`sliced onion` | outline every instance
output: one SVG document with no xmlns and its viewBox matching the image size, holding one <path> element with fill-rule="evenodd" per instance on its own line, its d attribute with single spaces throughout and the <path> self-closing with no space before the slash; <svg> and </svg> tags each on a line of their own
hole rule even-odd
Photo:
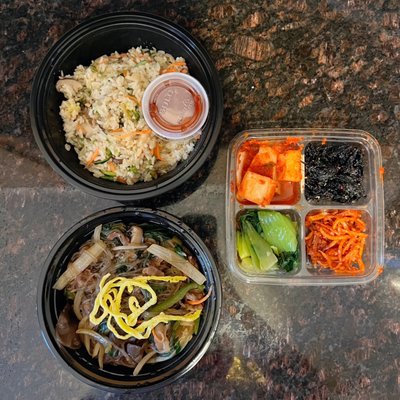
<svg viewBox="0 0 400 400">
<path fill-rule="evenodd" d="M 82 335 L 86 335 L 93 338 L 94 339 L 99 343 L 105 346 L 109 343 L 109 340 L 104 337 L 98 333 L 90 329 L 79 329 L 75 332 Z"/>
<path fill-rule="evenodd" d="M 131 244 L 139 244 L 143 243 L 143 230 L 141 227 L 134 225 L 131 229 Z"/>
<path fill-rule="evenodd" d="M 60 290 L 64 289 L 67 284 L 77 276 L 91 264 L 98 261 L 99 256 L 104 252 L 106 248 L 106 244 L 100 240 L 94 243 L 90 248 L 83 251 L 77 259 L 73 262 L 69 264 L 67 269 L 59 278 L 53 287 L 55 289 Z"/>
<path fill-rule="evenodd" d="M 117 349 L 123 356 L 129 360 L 131 358 L 127 352 L 125 350 L 118 346 L 109 339 L 92 330 L 93 329 L 79 329 L 75 332 L 78 334 L 83 335 L 86 337 L 91 337 L 103 346 L 106 347 L 110 345 L 111 345 Z"/>
<path fill-rule="evenodd" d="M 175 350 L 164 356 L 163 355 L 159 355 L 159 356 L 153 358 L 146 363 L 150 364 L 154 364 L 159 362 L 163 362 L 168 360 L 172 358 L 176 355 L 176 351 Z"/>
<path fill-rule="evenodd" d="M 101 344 L 100 347 L 98 356 L 98 360 L 99 368 L 102 369 L 103 369 L 104 363 L 104 358 L 105 350 L 103 346 Z"/>
<path fill-rule="evenodd" d="M 147 245 L 139 244 L 135 244 L 137 245 L 131 244 L 133 245 L 117 246 L 112 248 L 113 251 L 124 250 L 140 250 L 147 249 L 148 246 Z"/>
<path fill-rule="evenodd" d="M 98 342 L 97 342 L 94 347 L 92 354 L 93 359 L 94 358 L 98 355 L 100 348 L 101 344 Z"/>
<path fill-rule="evenodd" d="M 101 238 L 102 224 L 98 225 L 95 229 L 93 234 L 93 238 L 94 242 L 100 241 Z"/>
<path fill-rule="evenodd" d="M 157 244 L 153 244 L 146 250 L 150 253 L 162 259 L 175 267 L 195 282 L 200 285 L 206 281 L 206 277 L 188 261 L 171 250 Z"/>
<path fill-rule="evenodd" d="M 75 314 L 78 319 L 78 320 L 82 320 L 83 317 L 81 312 L 80 307 L 82 300 L 83 295 L 84 293 L 84 289 L 80 289 L 76 294 L 74 299 L 73 308 Z"/>
<path fill-rule="evenodd" d="M 154 328 L 153 328 L 152 332 L 155 345 L 157 352 L 162 354 L 169 353 L 170 351 L 170 343 L 169 339 L 167 335 L 167 331 L 168 327 L 167 324 L 161 323 Z"/>
<path fill-rule="evenodd" d="M 144 366 L 156 353 L 153 349 L 152 351 L 142 358 L 140 362 L 138 363 L 133 372 L 133 376 L 137 376 L 140 372 L 141 370 Z"/>
<path fill-rule="evenodd" d="M 88 336 L 84 336 L 83 341 L 85 347 L 87 352 L 88 352 L 89 356 L 91 354 L 90 350 L 91 348 L 91 344 L 90 337 Z"/>
<path fill-rule="evenodd" d="M 76 332 L 78 335 L 79 333 L 78 331 L 88 327 L 88 316 L 86 316 L 79 322 L 78 329 Z M 83 342 L 84 346 L 89 354 L 90 354 L 90 337 L 88 336 L 83 336 Z"/>
<path fill-rule="evenodd" d="M 107 258 L 108 259 L 111 261 L 113 259 L 114 255 L 109 249 L 108 246 L 105 250 L 105 255 Z"/>
</svg>

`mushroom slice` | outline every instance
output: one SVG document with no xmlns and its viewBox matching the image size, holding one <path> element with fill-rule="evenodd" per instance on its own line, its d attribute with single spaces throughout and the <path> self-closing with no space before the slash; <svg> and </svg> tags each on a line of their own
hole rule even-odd
<svg viewBox="0 0 400 400">
<path fill-rule="evenodd" d="M 72 98 L 83 86 L 80 82 L 74 79 L 70 78 L 62 78 L 64 79 L 59 79 L 56 85 L 56 90 L 59 92 L 63 93 L 67 99 Z"/>
</svg>

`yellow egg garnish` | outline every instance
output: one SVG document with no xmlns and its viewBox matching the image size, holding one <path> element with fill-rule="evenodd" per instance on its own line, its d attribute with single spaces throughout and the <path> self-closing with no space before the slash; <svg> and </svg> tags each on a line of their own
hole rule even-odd
<svg viewBox="0 0 400 400">
<path fill-rule="evenodd" d="M 200 317 L 201 309 L 185 315 L 167 315 L 162 312 L 158 315 L 150 319 L 138 324 L 138 317 L 149 308 L 157 303 L 157 295 L 147 282 L 151 281 L 179 282 L 187 280 L 187 276 L 140 276 L 132 278 L 118 277 L 112 279 L 106 282 L 111 274 L 107 274 L 102 279 L 99 286 L 99 292 L 96 297 L 94 306 L 89 318 L 91 323 L 98 326 L 103 320 L 107 319 L 107 328 L 118 338 L 124 340 L 133 337 L 137 339 L 148 339 L 153 328 L 160 323 L 166 323 L 172 321 L 194 321 Z M 136 286 L 148 292 L 150 299 L 140 306 L 139 301 L 132 293 Z M 128 299 L 129 314 L 124 313 L 121 309 L 121 304 L 123 293 L 131 294 Z M 121 331 L 125 332 L 125 336 L 119 333 L 116 327 Z M 101 314 L 97 316 L 101 307 Z"/>
</svg>

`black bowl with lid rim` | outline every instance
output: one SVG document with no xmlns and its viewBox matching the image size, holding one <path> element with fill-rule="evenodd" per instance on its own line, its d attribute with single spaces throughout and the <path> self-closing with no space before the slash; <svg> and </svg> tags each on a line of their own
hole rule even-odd
<svg viewBox="0 0 400 400">
<path fill-rule="evenodd" d="M 65 34 L 50 50 L 41 64 L 35 76 L 32 88 L 30 107 L 31 123 L 35 139 L 46 160 L 56 172 L 71 184 L 90 194 L 107 199 L 125 202 L 147 199 L 161 195 L 178 187 L 191 177 L 204 163 L 214 147 L 221 127 L 223 108 L 223 97 L 217 71 L 209 55 L 202 45 L 183 28 L 161 17 L 145 13 L 133 12 L 120 12 L 101 16 L 85 21 Z M 76 152 L 72 149 L 67 152 L 62 120 L 58 110 L 65 96 L 57 92 L 55 86 L 61 73 L 72 74 L 78 65 L 89 65 L 91 61 L 103 55 L 108 55 L 114 51 L 125 52 L 129 49 L 138 46 L 147 47 L 165 51 L 176 57 L 180 56 L 185 58 L 190 74 L 200 82 L 206 91 L 210 102 L 209 114 L 199 139 L 187 159 L 181 162 L 171 171 L 150 182 L 139 182 L 133 185 L 127 185 L 94 177 L 79 161 Z"/>
<path fill-rule="evenodd" d="M 216 264 L 208 249 L 194 231 L 177 218 L 163 211 L 126 206 L 113 208 L 98 212 L 82 220 L 69 229 L 59 240 L 50 252 L 40 275 L 37 296 L 38 318 L 43 337 L 48 347 L 58 361 L 74 375 L 83 381 L 99 389 L 110 391 L 133 391 L 137 393 L 143 393 L 164 387 L 182 376 L 192 369 L 206 352 L 215 334 L 220 316 L 222 297 L 221 283 Z M 131 369 L 119 366 L 105 365 L 103 371 L 98 367 L 97 360 L 90 357 L 83 348 L 76 350 L 69 349 L 59 345 L 55 338 L 55 329 L 58 318 L 66 303 L 63 291 L 57 291 L 52 288 L 57 279 L 66 268 L 71 257 L 85 241 L 89 239 L 97 225 L 112 222 L 137 223 L 147 222 L 166 229 L 178 236 L 189 250 L 197 259 L 201 270 L 206 277 L 206 291 L 212 286 L 212 293 L 206 303 L 201 316 L 198 332 L 181 352 L 169 360 L 159 363 L 146 365 L 138 376 L 134 377 Z"/>
</svg>

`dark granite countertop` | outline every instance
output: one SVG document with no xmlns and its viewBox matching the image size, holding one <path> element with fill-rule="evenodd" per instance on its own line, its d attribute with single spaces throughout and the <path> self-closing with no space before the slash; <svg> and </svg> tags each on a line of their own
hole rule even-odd
<svg viewBox="0 0 400 400">
<path fill-rule="evenodd" d="M 1 399 L 140 399 L 133 395 L 120 396 L 95 390 L 74 378 L 57 363 L 42 341 L 36 315 L 36 289 L 39 270 L 51 247 L 67 228 L 85 216 L 116 203 L 94 198 L 71 187 L 55 174 L 40 155 L 32 136 L 28 108 L 31 82 L 36 68 L 52 44 L 65 32 L 87 17 L 119 10 L 143 10 L 164 16 L 185 27 L 205 45 L 215 62 L 224 88 L 224 118 L 218 150 L 205 166 L 181 191 L 150 202 L 184 219 L 203 237 L 217 259 L 223 280 L 224 302 L 218 332 L 208 352 L 189 374 L 165 390 L 145 396 L 152 399 L 400 399 L 400 78 L 400 8 L 397 0 L 253 1 L 151 0 L 33 1 L 14 0 L 1 2 L 0 69 L 2 80 L 0 91 L 0 219 L 2 228 L 0 234 L 1 320 L 0 381 Z M 255 127 L 334 127 L 362 129 L 372 133 L 381 143 L 385 170 L 385 216 L 386 247 L 384 273 L 369 285 L 346 287 L 295 287 L 249 286 L 241 283 L 230 275 L 225 262 L 224 204 L 226 147 L 236 132 Z M 205 180 L 196 190 L 190 189 L 200 176 Z"/>
</svg>

